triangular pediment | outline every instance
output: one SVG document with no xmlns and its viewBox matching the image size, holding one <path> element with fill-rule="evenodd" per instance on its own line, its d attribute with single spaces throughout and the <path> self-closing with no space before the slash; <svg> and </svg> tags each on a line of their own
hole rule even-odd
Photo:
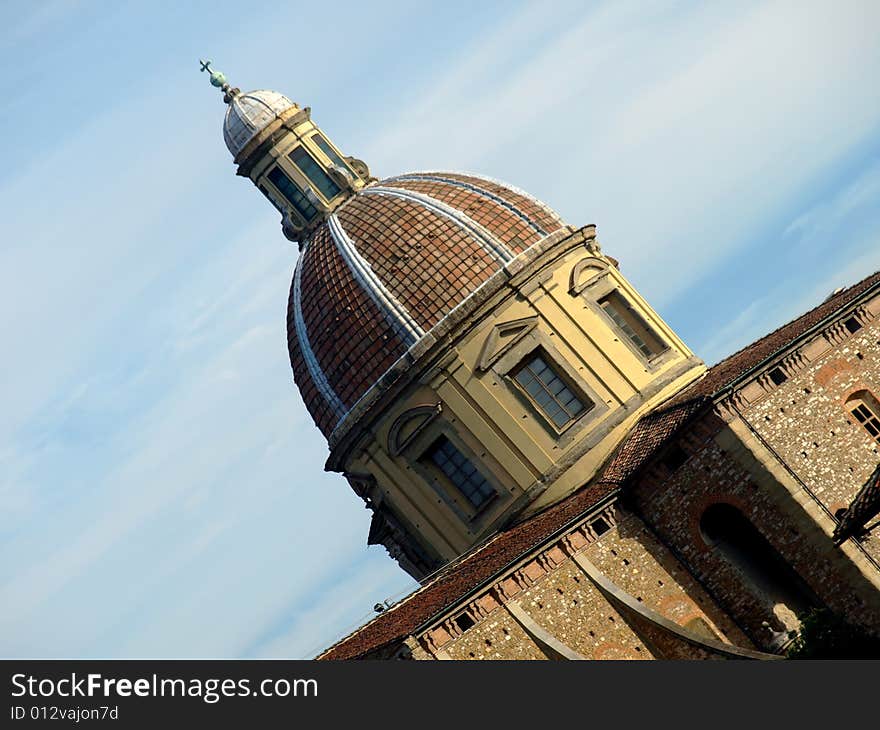
<svg viewBox="0 0 880 730">
<path fill-rule="evenodd" d="M 509 349 L 529 333 L 537 326 L 538 316 L 532 316 L 502 323 L 495 325 L 485 341 L 477 367 L 480 371 L 485 371 Z"/>
</svg>

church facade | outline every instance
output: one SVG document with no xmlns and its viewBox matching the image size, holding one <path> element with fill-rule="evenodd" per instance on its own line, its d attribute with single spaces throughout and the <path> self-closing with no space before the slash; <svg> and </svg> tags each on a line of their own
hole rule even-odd
<svg viewBox="0 0 880 730">
<path fill-rule="evenodd" d="M 322 653 L 319 658 L 506 659 L 778 658 L 810 610 L 825 609 L 870 632 L 880 632 L 880 549 L 869 533 L 880 509 L 880 273 L 868 278 L 709 369 L 623 276 L 619 263 L 601 249 L 594 226 L 569 226 L 548 206 L 522 190 L 482 175 L 428 170 L 377 180 L 363 161 L 343 154 L 298 105 L 275 91 L 240 92 L 204 63 L 227 106 L 223 134 L 240 175 L 248 177 L 281 214 L 283 234 L 301 248 L 288 299 L 288 343 L 294 378 L 309 412 L 331 448 L 326 468 L 340 473 L 373 515 L 367 542 L 381 545 L 422 587 Z"/>
</svg>

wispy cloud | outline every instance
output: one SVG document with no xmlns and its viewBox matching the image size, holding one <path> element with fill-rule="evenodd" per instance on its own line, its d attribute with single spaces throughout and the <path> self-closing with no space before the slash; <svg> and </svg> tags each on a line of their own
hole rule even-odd
<svg viewBox="0 0 880 730">
<path fill-rule="evenodd" d="M 865 69 L 880 66 L 880 50 L 870 29 L 880 18 L 880 9 L 865 4 L 809 5 L 777 2 L 739 5 L 736 12 L 703 8 L 617 3 L 600 5 L 569 19 L 569 25 L 541 46 L 529 42 L 531 27 L 540 31 L 549 21 L 532 5 L 482 39 L 431 85 L 422 98 L 406 107 L 370 150 L 390 168 L 473 166 L 505 176 L 550 200 L 573 223 L 598 222 L 602 238 L 659 304 L 669 301 L 737 249 L 750 245 L 757 227 L 782 206 L 790 205 L 830 163 L 865 140 L 880 124 L 880 98 L 865 95 Z M 494 65 L 485 59 L 498 48 L 531 50 L 496 80 Z M 662 279 L 649 275 L 660 267 L 666 272 Z"/>
<path fill-rule="evenodd" d="M 880 269 L 880 162 L 869 162 L 860 173 L 833 195 L 800 213 L 784 229 L 780 236 L 793 257 L 809 274 L 805 275 L 796 270 L 780 270 L 776 285 L 753 299 L 749 305 L 730 321 L 714 328 L 711 335 L 701 343 L 699 350 L 708 362 L 714 362 L 818 305 L 837 288 L 848 286 Z"/>
<path fill-rule="evenodd" d="M 474 169 L 508 179 L 546 199 L 573 223 L 598 222 L 603 243 L 663 313 L 678 313 L 703 340 L 708 360 L 769 329 L 878 265 L 878 167 L 851 163 L 859 147 L 877 143 L 880 102 L 867 81 L 880 65 L 874 5 L 745 4 L 732 7 L 631 3 L 505 4 L 483 9 L 464 2 L 429 8 L 390 1 L 342 8 L 328 57 L 320 9 L 264 7 L 277 20 L 267 27 L 258 11 L 231 30 L 222 17 L 240 9 L 232 3 L 182 6 L 166 18 L 128 5 L 102 17 L 99 33 L 84 15 L 58 4 L 21 20 L 13 40 L 22 66 L 7 69 L 6 136 L 16 146 L 0 179 L 0 287 L 5 376 L 0 382 L 0 493 L 5 517 L 0 528 L 0 655 L 146 656 L 301 655 L 314 651 L 367 614 L 374 602 L 413 584 L 378 548 L 364 548 L 369 515 L 340 478 L 322 472 L 326 448 L 293 388 L 285 345 L 285 302 L 296 251 L 280 237 L 277 215 L 233 168 L 218 135 L 223 106 L 193 66 L 197 56 L 219 46 L 218 64 L 244 87 L 252 78 L 316 106 L 316 120 L 341 134 L 336 140 L 382 175 L 426 167 Z M 678 302 L 682 294 L 700 301 L 715 295 L 729 268 L 772 236 L 805 256 L 785 268 L 787 279 L 771 288 L 743 276 L 738 285 L 750 305 L 719 322 Z M 52 41 L 52 60 L 73 52 L 102 78 L 60 84 L 50 61 L 32 51 Z M 165 31 L 129 38 L 115 66 L 103 58 L 101 41 L 115 45 L 130 28 L 164 22 Z M 320 68 L 290 60 L 289 42 L 296 35 L 301 58 L 324 59 Z"/>
<path fill-rule="evenodd" d="M 785 229 L 782 235 L 800 244 L 808 240 L 822 239 L 829 242 L 828 238 L 843 226 L 849 224 L 853 218 L 867 214 L 877 216 L 877 209 L 880 202 L 880 161 L 874 161 L 853 180 L 827 200 L 823 200 L 796 218 Z"/>
</svg>

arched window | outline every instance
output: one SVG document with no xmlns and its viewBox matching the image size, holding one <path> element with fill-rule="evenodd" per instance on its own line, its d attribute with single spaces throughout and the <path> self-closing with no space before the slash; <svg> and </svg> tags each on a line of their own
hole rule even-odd
<svg viewBox="0 0 880 730">
<path fill-rule="evenodd" d="M 767 541 L 744 514 L 734 506 L 722 502 L 710 506 L 704 513 L 700 522 L 700 528 L 704 538 L 721 556 L 741 573 L 756 595 L 770 605 L 774 613 L 788 629 L 797 629 L 797 622 L 794 618 L 821 604 L 806 584 Z"/>
<path fill-rule="evenodd" d="M 849 397 L 846 402 L 846 408 L 856 420 L 876 442 L 880 443 L 880 404 L 875 396 L 868 390 L 860 390 Z"/>
</svg>

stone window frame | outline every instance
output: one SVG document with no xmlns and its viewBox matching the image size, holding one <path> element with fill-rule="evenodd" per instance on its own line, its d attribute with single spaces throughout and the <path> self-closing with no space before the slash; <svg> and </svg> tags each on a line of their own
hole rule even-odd
<svg viewBox="0 0 880 730">
<path fill-rule="evenodd" d="M 451 482 L 458 492 L 466 498 L 468 506 L 477 513 L 486 505 L 497 497 L 497 491 L 478 464 L 458 447 L 454 442 L 444 435 L 440 435 L 420 458 L 421 462 L 445 477 L 441 481 Z"/>
<path fill-rule="evenodd" d="M 433 419 L 407 442 L 399 455 L 426 486 L 441 499 L 442 503 L 470 530 L 471 534 L 476 534 L 493 516 L 497 516 L 504 507 L 509 505 L 513 498 L 512 492 L 499 477 L 501 466 L 496 460 L 484 458 L 454 426 L 458 425 L 441 416 Z M 428 453 L 436 441 L 445 436 L 478 470 L 494 489 L 496 494 L 477 508 L 473 507 L 465 495 L 430 460 Z"/>
<path fill-rule="evenodd" d="M 320 218 L 321 214 L 332 207 L 340 198 L 340 194 L 345 194 L 345 187 L 331 176 L 331 179 L 342 191 L 329 201 L 310 179 L 305 174 L 293 160 L 290 156 L 297 147 L 302 147 L 320 166 L 326 156 L 317 146 L 311 142 L 310 136 L 320 130 L 316 127 L 299 134 L 289 134 L 270 152 L 269 159 L 259 177 L 266 177 L 271 169 L 276 166 L 280 167 L 284 172 L 307 196 L 310 189 L 318 202 L 310 201 L 318 210 L 318 216 L 305 222 L 305 226 Z M 322 136 L 327 139 L 326 135 L 321 132 Z"/>
<path fill-rule="evenodd" d="M 559 433 L 563 432 L 578 419 L 596 407 L 596 402 L 578 391 L 577 387 L 569 381 L 565 374 L 559 371 L 555 363 L 541 347 L 536 347 L 510 371 L 509 377 L 516 384 L 523 395 L 530 400 L 535 407 L 541 411 Z M 548 410 L 546 405 L 542 405 L 536 396 L 529 392 L 526 386 L 521 382 L 520 377 L 526 371 L 558 408 L 560 415 L 565 417 L 565 422 L 559 423 Z M 576 412 L 569 408 L 569 404 L 564 403 L 550 390 L 550 386 L 557 381 L 576 401 L 578 408 Z M 544 377 L 530 366 L 537 362 L 543 363 L 544 371 L 549 371 L 552 380 L 549 384 Z"/>
<path fill-rule="evenodd" d="M 777 365 L 768 369 L 766 374 L 768 379 L 773 383 L 774 387 L 779 387 L 789 379 L 789 375 L 781 365 Z"/>
<path fill-rule="evenodd" d="M 667 336 L 661 333 L 634 304 L 631 296 L 620 283 L 615 280 L 607 263 L 598 258 L 586 258 L 577 262 L 572 270 L 569 289 L 570 295 L 581 297 L 593 313 L 608 326 L 618 339 L 649 372 L 657 371 L 670 361 L 678 357 L 677 351 Z M 626 303 L 664 347 L 661 351 L 650 357 L 644 355 L 599 303 L 601 299 L 615 292 Z M 577 280 L 583 271 L 591 269 L 597 270 L 595 274 L 582 283 Z"/>
<path fill-rule="evenodd" d="M 437 401 L 418 405 L 407 409 L 397 416 L 389 430 L 386 447 L 390 456 L 397 457 L 404 453 L 408 447 L 429 424 L 441 415 L 443 409 L 442 402 Z M 411 425 L 411 429 L 407 434 L 405 428 Z"/>
<path fill-rule="evenodd" d="M 853 314 L 842 321 L 845 328 L 846 328 L 850 335 L 854 335 L 863 328 L 863 324 L 855 312 Z"/>
<path fill-rule="evenodd" d="M 610 410 L 607 403 L 562 355 L 548 336 L 536 326 L 515 343 L 491 365 L 490 371 L 505 383 L 520 405 L 524 406 L 534 418 L 560 447 L 565 448 L 586 431 L 597 424 Z M 539 349 L 545 360 L 577 397 L 593 402 L 593 406 L 561 428 L 554 423 L 515 380 L 514 373 Z"/>
</svg>

